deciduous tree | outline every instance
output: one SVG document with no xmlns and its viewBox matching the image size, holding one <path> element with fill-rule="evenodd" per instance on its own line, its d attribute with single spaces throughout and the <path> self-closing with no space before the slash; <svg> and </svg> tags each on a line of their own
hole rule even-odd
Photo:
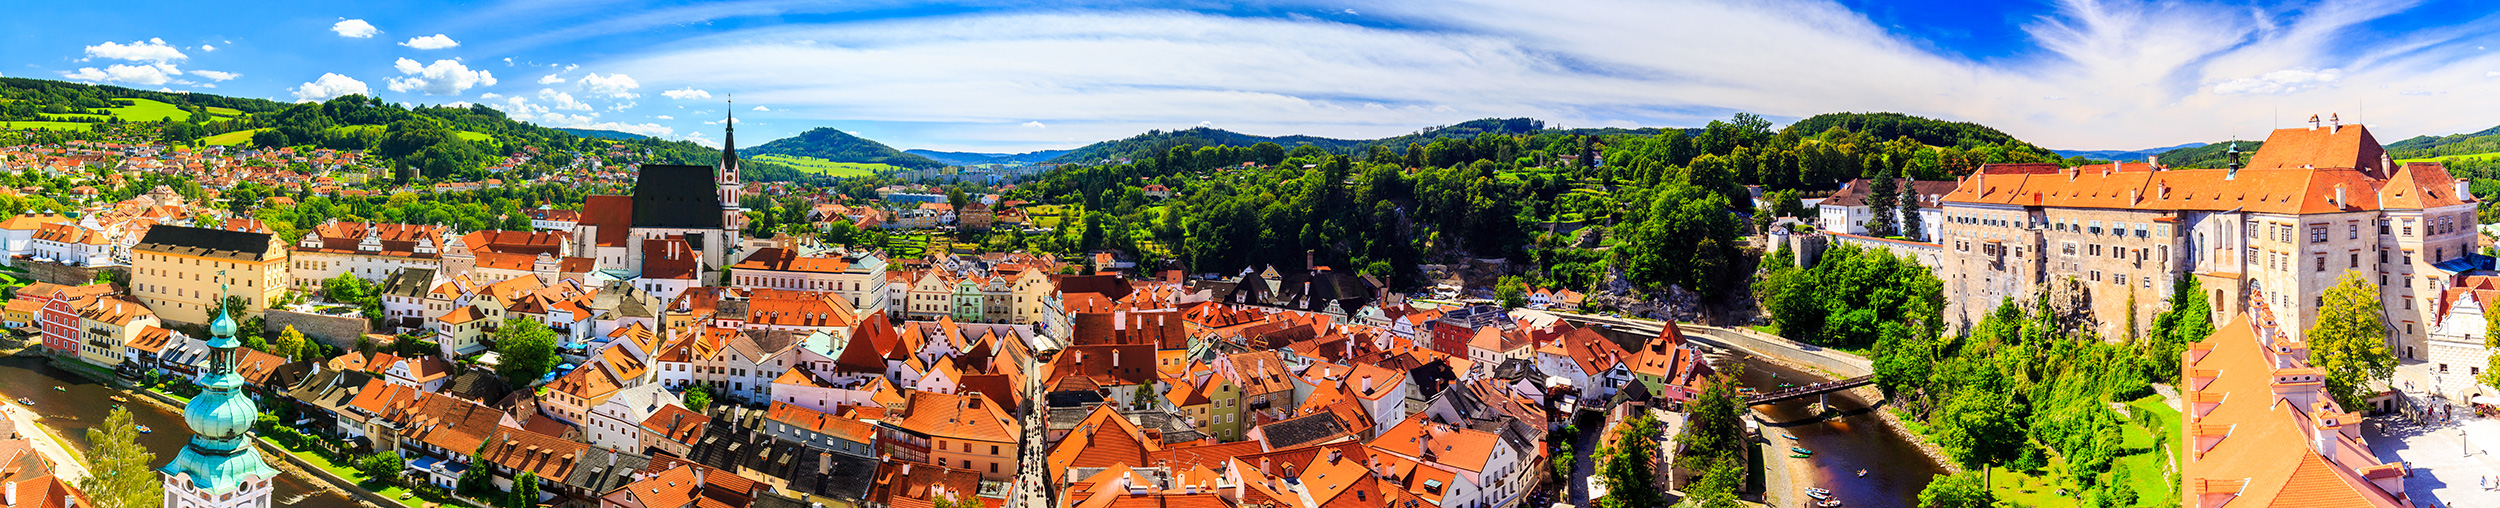
<svg viewBox="0 0 2500 508">
<path fill-rule="evenodd" d="M 83 454 L 89 465 L 89 475 L 79 480 L 76 486 L 101 508 L 150 508 L 164 505 L 161 479 L 151 468 L 156 455 L 136 442 L 138 433 L 133 416 L 126 408 L 115 406 L 101 425 L 87 430 L 87 436 L 91 447 Z"/>
<path fill-rule="evenodd" d="M 500 359 L 495 371 L 513 387 L 530 387 L 560 362 L 557 352 L 557 338 L 554 332 L 538 322 L 523 319 L 512 319 L 493 333 Z"/>
<path fill-rule="evenodd" d="M 2313 365 L 2324 372 L 2326 388 L 2347 411 L 2365 407 L 2365 390 L 2372 382 L 2383 383 L 2390 379 L 2397 363 L 2388 344 L 2381 298 L 2376 286 L 2357 272 L 2348 272 L 2325 292 L 2316 322 L 2308 331 Z"/>
</svg>

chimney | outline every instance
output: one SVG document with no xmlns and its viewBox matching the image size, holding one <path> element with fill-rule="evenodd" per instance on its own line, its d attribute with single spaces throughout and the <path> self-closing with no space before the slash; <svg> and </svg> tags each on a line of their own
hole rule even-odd
<svg viewBox="0 0 2500 508">
<path fill-rule="evenodd" d="M 1260 472 L 1264 475 L 1272 475 L 1272 464 L 1269 458 L 1265 457 L 1261 457 L 1259 462 Z"/>
<path fill-rule="evenodd" d="M 2453 181 L 2455 196 L 2460 202 L 2466 202 L 2470 200 L 2470 194 L 2469 181 L 2462 179 L 2458 179 Z"/>
<path fill-rule="evenodd" d="M 2335 189 L 2335 205 L 2338 209 L 2348 207 L 2347 192 L 2347 187 L 2339 184 Z"/>
<path fill-rule="evenodd" d="M 13 506 L 17 505 L 17 495 L 18 493 L 17 482 L 13 481 L 5 482 L 5 492 L 0 492 L 0 504 Z"/>
<path fill-rule="evenodd" d="M 1374 385 L 1372 376 L 1367 375 L 1362 378 L 1361 386 L 1363 393 L 1368 394 L 1373 392 Z"/>
<path fill-rule="evenodd" d="M 2156 171 L 2160 171 L 2160 166 L 2158 163 L 2158 155 L 2149 155 L 2147 163 L 2149 170 Z"/>
<path fill-rule="evenodd" d="M 2341 125 L 2340 120 L 2340 114 L 2330 113 L 2329 117 L 2330 129 L 2330 134 L 2340 133 L 2340 129 Z"/>
</svg>

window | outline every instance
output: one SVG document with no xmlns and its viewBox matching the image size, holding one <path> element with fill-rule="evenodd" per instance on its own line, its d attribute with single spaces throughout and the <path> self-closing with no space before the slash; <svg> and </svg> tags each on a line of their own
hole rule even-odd
<svg viewBox="0 0 2500 508">
<path fill-rule="evenodd" d="M 2315 272 L 2324 272 L 2326 268 L 2326 257 L 2321 255 L 2315 258 Z"/>
<path fill-rule="evenodd" d="M 2321 243 L 2327 240 L 2327 228 L 2324 226 L 2312 226 L 2310 233 L 2310 243 Z"/>
<path fill-rule="evenodd" d="M 2358 268 L 2358 253 L 2353 253 L 2349 255 L 2350 259 L 2350 268 Z"/>
</svg>

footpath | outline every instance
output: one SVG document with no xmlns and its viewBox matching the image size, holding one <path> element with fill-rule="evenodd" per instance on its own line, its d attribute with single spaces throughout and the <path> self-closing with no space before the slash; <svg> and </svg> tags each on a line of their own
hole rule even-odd
<svg viewBox="0 0 2500 508">
<path fill-rule="evenodd" d="M 13 423 L 20 434 L 33 443 L 33 447 L 52 463 L 53 473 L 65 482 L 73 483 L 88 476 L 88 469 L 82 456 L 72 452 L 63 444 L 63 438 L 56 435 L 52 429 L 39 423 L 40 415 L 12 401 L 0 407 L 0 411 Z"/>
</svg>

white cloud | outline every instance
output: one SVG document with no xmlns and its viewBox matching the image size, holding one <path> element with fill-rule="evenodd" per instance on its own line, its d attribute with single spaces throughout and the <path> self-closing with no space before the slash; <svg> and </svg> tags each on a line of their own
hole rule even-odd
<svg viewBox="0 0 2500 508">
<path fill-rule="evenodd" d="M 504 97 L 503 95 L 491 92 L 483 93 L 478 97 L 482 100 L 492 100 Z"/>
<path fill-rule="evenodd" d="M 154 38 L 144 41 L 135 41 L 127 45 L 108 41 L 101 44 L 84 47 L 85 55 L 89 58 L 105 58 L 134 61 L 143 61 L 161 63 L 177 60 L 186 59 L 187 55 L 181 53 L 178 49 L 168 45 L 160 38 Z"/>
<path fill-rule="evenodd" d="M 636 80 L 622 73 L 612 74 L 604 77 L 596 73 L 591 73 L 581 79 L 581 85 L 592 94 L 619 99 L 632 99 L 640 96 L 630 91 L 640 86 Z"/>
<path fill-rule="evenodd" d="M 233 79 L 240 76 L 240 74 L 230 72 L 207 70 L 193 70 L 188 73 L 199 76 L 214 81 L 225 81 Z"/>
<path fill-rule="evenodd" d="M 204 44 L 200 46 L 200 50 L 204 52 L 212 52 L 216 50 L 216 46 Z"/>
<path fill-rule="evenodd" d="M 113 82 L 132 85 L 157 86 L 169 83 L 191 84 L 171 77 L 183 73 L 169 64 L 139 65 L 113 64 L 102 69 L 91 67 L 81 68 L 74 72 L 62 72 L 63 77 L 74 80 L 92 82 Z"/>
<path fill-rule="evenodd" d="M 756 106 L 751 109 L 754 111 L 772 111 L 768 108 L 763 106 Z"/>
<path fill-rule="evenodd" d="M 474 104 L 464 101 L 456 101 L 444 105 L 445 107 L 460 108 L 468 108 Z"/>
<path fill-rule="evenodd" d="M 671 99 L 707 99 L 713 97 L 707 91 L 688 87 L 683 89 L 661 91 L 661 95 Z"/>
<path fill-rule="evenodd" d="M 369 93 L 367 85 L 358 80 L 334 73 L 326 73 L 314 81 L 305 83 L 291 90 L 298 102 L 318 102 L 345 95 L 365 94 Z"/>
<path fill-rule="evenodd" d="M 654 118 L 662 120 L 674 120 L 675 118 L 669 115 L 659 115 Z"/>
<path fill-rule="evenodd" d="M 2216 82 L 2211 87 L 2213 93 L 2225 95 L 2234 94 L 2290 94 L 2322 86 L 2330 86 L 2340 78 L 2342 73 L 2339 69 L 2281 69 L 2255 76 Z"/>
<path fill-rule="evenodd" d="M 331 30 L 340 36 L 351 38 L 369 38 L 381 33 L 379 29 L 361 19 L 349 19 L 340 21 L 334 24 Z"/>
<path fill-rule="evenodd" d="M 1023 124 L 1021 126 L 1032 128 L 1048 128 L 1045 124 L 1039 121 L 1030 121 Z"/>
<path fill-rule="evenodd" d="M 554 74 L 550 74 L 538 79 L 538 84 L 554 84 L 566 82 L 566 79 Z"/>
<path fill-rule="evenodd" d="M 542 89 L 537 95 L 539 99 L 553 103 L 552 109 L 563 110 L 587 111 L 593 109 L 588 104 L 578 101 L 568 93 L 556 91 L 552 89 Z"/>
<path fill-rule="evenodd" d="M 437 60 L 430 64 L 421 64 L 415 60 L 399 58 L 393 67 L 402 74 L 410 76 L 403 78 L 389 78 L 388 88 L 396 92 L 419 90 L 428 95 L 457 95 L 475 86 L 491 86 L 497 83 L 491 72 L 482 70 L 471 70 L 456 60 Z"/>
<path fill-rule="evenodd" d="M 399 45 L 421 50 L 445 49 L 459 46 L 459 43 L 443 34 L 434 34 L 436 35 L 411 38 Z"/>
<path fill-rule="evenodd" d="M 620 111 L 632 108 L 638 105 L 638 103 L 633 101 L 619 101 L 611 105 L 611 111 Z"/>
</svg>

